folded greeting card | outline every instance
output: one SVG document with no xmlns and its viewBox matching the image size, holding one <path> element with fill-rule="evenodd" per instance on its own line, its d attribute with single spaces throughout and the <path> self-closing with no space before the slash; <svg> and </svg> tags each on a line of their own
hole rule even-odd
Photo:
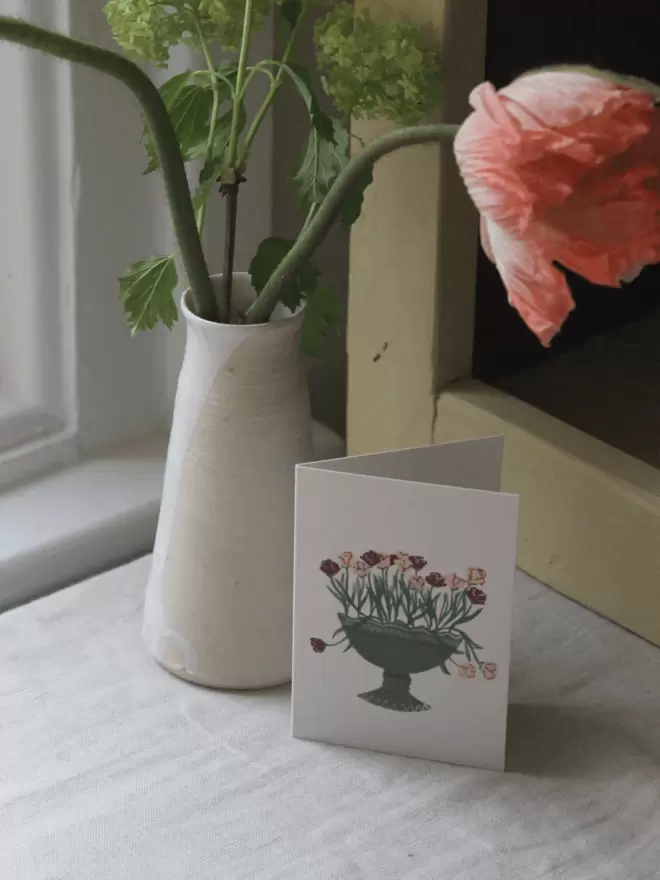
<svg viewBox="0 0 660 880">
<path fill-rule="evenodd" d="M 492 769 L 504 769 L 512 596 L 516 551 L 518 497 L 499 492 L 503 439 L 496 437 L 302 465 L 297 468 L 292 732 L 296 737 Z"/>
</svg>

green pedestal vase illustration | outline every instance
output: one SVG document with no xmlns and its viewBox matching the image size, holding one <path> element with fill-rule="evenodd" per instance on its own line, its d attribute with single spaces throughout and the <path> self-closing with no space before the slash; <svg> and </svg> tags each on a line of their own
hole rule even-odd
<svg viewBox="0 0 660 880">
<path fill-rule="evenodd" d="M 375 690 L 359 694 L 360 698 L 375 705 L 399 711 L 426 711 L 431 707 L 410 694 L 411 674 L 424 672 L 439 666 L 446 668 L 446 663 L 459 647 L 462 641 L 460 637 L 451 633 L 439 635 L 421 627 L 410 627 L 401 622 L 385 623 L 373 618 L 352 618 L 339 613 L 343 629 L 352 648 L 368 662 L 383 670 L 383 685 Z"/>
<path fill-rule="evenodd" d="M 485 680 L 495 679 L 497 672 L 497 663 L 480 661 L 481 648 L 463 628 L 481 614 L 488 598 L 485 591 L 486 571 L 479 568 L 468 568 L 465 578 L 453 573 L 445 574 L 435 571 L 425 576 L 420 573 L 428 564 L 423 557 L 402 553 L 386 554 L 371 550 L 359 556 L 348 551 L 322 561 L 320 569 L 326 577 L 326 588 L 343 607 L 338 617 L 341 626 L 332 634 L 338 641 L 328 642 L 316 637 L 310 639 L 311 648 L 317 653 L 344 644 L 344 651 L 353 650 L 368 663 L 382 670 L 382 684 L 373 690 L 357 694 L 360 699 L 380 708 L 411 713 L 426 711 L 432 707 L 411 694 L 412 676 L 438 668 L 448 676 L 454 669 L 462 679 L 475 680 L 479 671 Z"/>
</svg>

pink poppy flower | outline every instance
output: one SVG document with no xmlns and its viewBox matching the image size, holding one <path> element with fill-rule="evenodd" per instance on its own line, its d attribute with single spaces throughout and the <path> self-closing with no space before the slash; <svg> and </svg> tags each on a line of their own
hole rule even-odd
<svg viewBox="0 0 660 880">
<path fill-rule="evenodd" d="M 362 577 L 366 576 L 370 572 L 370 567 L 364 560 L 360 559 L 352 566 L 358 575 Z"/>
<path fill-rule="evenodd" d="M 351 551 L 346 551 L 339 554 L 339 559 L 344 567 L 349 567 L 353 561 L 354 555 Z"/>
<path fill-rule="evenodd" d="M 468 582 L 454 573 L 442 574 L 442 576 L 446 585 L 452 590 L 462 589 L 468 587 Z"/>
<path fill-rule="evenodd" d="M 469 584 L 472 585 L 482 586 L 486 581 L 486 570 L 479 568 L 468 568 L 466 578 Z"/>
<path fill-rule="evenodd" d="M 482 665 L 481 670 L 483 675 L 486 680 L 491 680 L 495 678 L 497 674 L 497 664 L 492 662 L 487 662 Z"/>
<path fill-rule="evenodd" d="M 408 582 L 408 586 L 410 589 L 418 591 L 423 589 L 425 585 L 425 579 L 421 576 L 415 575 L 410 578 Z"/>
<path fill-rule="evenodd" d="M 525 75 L 498 92 L 487 82 L 474 89 L 469 99 L 474 111 L 460 128 L 454 144 L 456 159 L 468 190 L 481 215 L 481 234 L 484 250 L 497 267 L 511 303 L 544 345 L 548 344 L 575 305 L 565 277 L 555 262 L 599 285 L 617 287 L 636 276 L 644 266 L 660 261 L 660 111 L 651 90 L 597 71 L 556 68 Z"/>
<path fill-rule="evenodd" d="M 459 671 L 459 675 L 464 678 L 471 679 L 475 679 L 477 670 L 473 663 L 467 663 L 465 664 L 459 664 L 458 667 Z"/>
</svg>

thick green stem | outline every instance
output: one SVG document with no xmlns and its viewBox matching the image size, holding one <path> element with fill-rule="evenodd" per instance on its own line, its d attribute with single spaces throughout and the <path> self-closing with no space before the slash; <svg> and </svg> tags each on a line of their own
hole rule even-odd
<svg viewBox="0 0 660 880">
<path fill-rule="evenodd" d="M 0 16 L 0 39 L 30 47 L 68 61 L 85 65 L 118 79 L 131 90 L 141 106 L 154 141 L 162 169 L 175 232 L 181 256 L 191 289 L 191 295 L 196 314 L 210 320 L 217 320 L 218 314 L 211 281 L 203 253 L 184 165 L 176 135 L 169 116 L 158 90 L 149 78 L 137 65 L 117 53 L 37 26 L 16 18 Z"/>
<path fill-rule="evenodd" d="M 281 262 L 256 300 L 246 314 L 245 321 L 250 324 L 266 322 L 279 300 L 285 286 L 305 261 L 309 259 L 324 239 L 339 216 L 344 199 L 353 186 L 359 182 L 368 168 L 385 155 L 403 147 L 430 143 L 453 139 L 459 126 L 447 124 L 434 124 L 400 129 L 381 136 L 370 143 L 348 163 L 331 188 L 313 220 L 304 228 L 295 244 Z"/>
</svg>

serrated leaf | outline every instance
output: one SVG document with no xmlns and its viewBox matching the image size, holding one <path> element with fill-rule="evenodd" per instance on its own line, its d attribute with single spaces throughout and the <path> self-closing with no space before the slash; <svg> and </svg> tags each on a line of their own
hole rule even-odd
<svg viewBox="0 0 660 880">
<path fill-rule="evenodd" d="M 178 317 L 177 309 L 173 295 L 178 281 L 174 255 L 163 256 L 137 262 L 119 279 L 120 285 L 119 296 L 124 308 L 127 319 L 133 333 L 153 328 L 157 323 L 161 322 L 171 329 Z"/>
<path fill-rule="evenodd" d="M 296 25 L 303 11 L 303 4 L 302 0 L 283 0 L 280 4 L 280 11 L 282 16 L 292 28 Z"/>
<path fill-rule="evenodd" d="M 187 71 L 173 77 L 160 87 L 160 92 L 169 114 L 179 142 L 185 162 L 197 158 L 205 153 L 213 104 L 213 94 L 209 80 L 197 81 L 193 72 Z M 149 161 L 146 173 L 150 173 L 161 166 L 150 134 L 146 128 L 144 138 Z M 230 96 L 229 85 L 220 82 L 222 98 Z"/>
<path fill-rule="evenodd" d="M 323 139 L 335 143 L 336 137 L 335 120 L 324 111 L 317 98 L 313 88 L 311 75 L 308 69 L 298 64 L 290 63 L 282 65 L 284 69 L 297 89 L 308 110 L 313 127 Z"/>
<path fill-rule="evenodd" d="M 306 206 L 322 203 L 339 175 L 350 161 L 350 136 L 348 131 L 334 119 L 335 142 L 333 143 L 319 137 L 314 129 L 310 134 L 300 167 L 294 178 L 300 197 Z M 340 216 L 341 222 L 348 226 L 356 222 L 360 215 L 364 199 L 364 192 L 373 180 L 373 173 L 370 167 L 354 185 L 345 197 Z"/>
<path fill-rule="evenodd" d="M 275 236 L 262 241 L 250 265 L 249 270 L 252 284 L 257 293 L 261 292 L 281 262 L 295 243 Z M 317 287 L 321 271 L 311 262 L 306 262 L 299 269 L 295 276 L 289 283 L 280 297 L 281 302 L 293 312 L 299 307 L 302 300 L 311 294 Z"/>
<path fill-rule="evenodd" d="M 343 311 L 331 289 L 325 285 L 319 285 L 313 292 L 306 297 L 302 335 L 302 351 L 313 358 L 319 355 L 324 340 L 329 333 L 337 330 L 341 327 L 343 319 Z"/>
<path fill-rule="evenodd" d="M 360 217 L 364 201 L 364 194 L 366 189 L 373 181 L 373 168 L 369 167 L 354 185 L 348 192 L 344 199 L 341 211 L 341 220 L 344 225 L 349 226 L 353 225 Z"/>
</svg>

